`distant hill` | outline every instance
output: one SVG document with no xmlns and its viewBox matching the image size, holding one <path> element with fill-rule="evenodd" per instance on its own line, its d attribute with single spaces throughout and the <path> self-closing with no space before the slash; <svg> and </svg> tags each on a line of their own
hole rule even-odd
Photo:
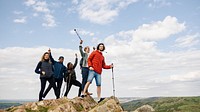
<svg viewBox="0 0 200 112">
<path fill-rule="evenodd" d="M 0 103 L 0 109 L 1 109 L 10 108 L 8 107 L 23 105 L 19 103 Z"/>
<path fill-rule="evenodd" d="M 137 109 L 137 108 L 147 104 L 151 106 L 155 109 L 156 112 L 200 112 L 200 97 L 151 97 L 153 98 L 148 98 L 144 99 L 129 101 L 131 102 L 122 103 L 121 105 L 125 111 L 131 111 Z"/>
<path fill-rule="evenodd" d="M 0 109 L 3 109 L 8 108 L 14 106 L 18 106 L 28 102 L 33 102 L 37 100 L 32 100 L 26 99 L 28 100 L 0 100 Z"/>
</svg>

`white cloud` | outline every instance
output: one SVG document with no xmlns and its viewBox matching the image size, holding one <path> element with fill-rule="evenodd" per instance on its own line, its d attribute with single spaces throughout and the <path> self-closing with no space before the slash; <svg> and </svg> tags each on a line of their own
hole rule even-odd
<svg viewBox="0 0 200 112">
<path fill-rule="evenodd" d="M 72 4 L 76 5 L 80 2 L 78 0 L 72 0 Z"/>
<path fill-rule="evenodd" d="M 43 25 L 41 26 L 48 27 L 53 27 L 57 26 L 55 19 L 55 18 L 52 13 L 53 13 L 49 7 L 50 5 L 45 1 L 28 0 L 27 0 L 25 3 L 27 6 L 33 8 L 34 12 L 35 11 L 33 15 L 35 17 L 40 17 L 38 16 L 40 12 L 41 13 L 42 13 L 43 16 L 44 14 L 43 18 L 45 22 L 41 24 Z M 55 3 L 50 4 L 53 6 L 58 5 Z"/>
<path fill-rule="evenodd" d="M 177 34 L 180 32 L 184 31 L 186 27 L 184 23 L 179 23 L 176 17 L 167 16 L 163 21 L 160 21 L 154 22 L 150 24 L 144 24 L 138 27 L 138 29 L 134 30 L 125 31 L 121 31 L 118 33 L 114 35 L 112 35 L 106 38 L 105 41 L 108 44 L 121 44 L 119 45 L 126 43 L 125 45 L 129 45 L 129 46 L 135 47 L 137 46 L 134 46 L 138 44 L 143 46 L 143 48 L 153 48 L 156 43 L 156 41 L 161 40 L 168 38 L 172 35 Z M 142 45 L 145 43 L 145 46 Z M 119 39 L 118 40 L 118 41 L 115 40 Z M 130 45 L 128 44 L 132 44 Z"/>
<path fill-rule="evenodd" d="M 187 47 L 191 47 L 198 44 L 199 42 L 198 37 L 199 39 L 200 35 L 197 33 L 198 34 L 191 35 L 187 35 L 183 37 L 181 37 L 175 40 L 176 44 L 175 46 L 180 47 L 184 47 L 182 48 Z"/>
<path fill-rule="evenodd" d="M 81 19 L 88 20 L 93 23 L 102 24 L 104 24 L 112 22 L 114 19 L 114 17 L 118 16 L 119 11 L 124 8 L 125 8 L 129 5 L 135 2 L 137 2 L 137 0 L 127 0 L 123 1 L 119 0 L 109 0 L 111 1 L 103 0 L 92 0 L 94 1 L 88 0 L 84 0 L 79 3 L 79 2 L 74 0 L 73 2 L 72 0 L 72 4 L 77 5 L 78 12 L 81 18 Z M 73 8 L 74 9 L 77 7 Z M 72 10 L 71 8 L 70 10 Z"/>
<path fill-rule="evenodd" d="M 37 0 L 26 0 L 25 4 L 28 6 L 34 5 L 35 4 Z"/>
<path fill-rule="evenodd" d="M 33 7 L 33 9 L 37 12 L 49 13 L 50 11 L 48 7 L 46 2 L 44 1 L 40 2 L 39 0 Z"/>
<path fill-rule="evenodd" d="M 22 11 L 14 11 L 13 13 L 17 15 L 19 15 L 23 13 Z"/>
<path fill-rule="evenodd" d="M 21 18 L 14 19 L 13 22 L 16 23 L 23 23 L 21 24 L 26 23 L 26 18 L 28 17 L 19 17 Z"/>
<path fill-rule="evenodd" d="M 47 14 L 47 16 L 46 14 L 44 18 L 45 22 L 45 23 L 42 24 L 42 26 L 49 27 L 55 27 L 56 25 L 56 23 L 54 19 L 54 16 L 53 16 L 49 14 Z"/>
<path fill-rule="evenodd" d="M 58 8 L 62 6 L 65 6 L 66 4 L 62 2 L 57 2 L 59 1 L 55 2 L 52 2 L 50 5 L 50 7 Z"/>
<path fill-rule="evenodd" d="M 149 41 L 148 40 L 152 41 L 157 40 L 164 39 L 172 35 L 180 32 L 184 30 L 185 28 L 185 27 L 184 23 L 179 23 L 176 17 L 167 16 L 163 21 L 153 22 L 155 23 L 149 24 L 144 24 L 138 28 L 138 29 L 133 32 L 133 37 L 138 40 L 139 39 L 145 40 Z"/>
<path fill-rule="evenodd" d="M 151 8 L 157 8 L 169 6 L 172 4 L 168 1 L 164 0 L 151 0 L 149 4 L 147 5 Z M 151 3 L 151 1 L 152 1 L 152 2 Z"/>
<path fill-rule="evenodd" d="M 176 81 L 193 81 L 200 80 L 200 71 L 192 71 L 194 72 L 190 72 L 186 74 L 174 75 L 170 76 L 171 80 Z"/>
</svg>

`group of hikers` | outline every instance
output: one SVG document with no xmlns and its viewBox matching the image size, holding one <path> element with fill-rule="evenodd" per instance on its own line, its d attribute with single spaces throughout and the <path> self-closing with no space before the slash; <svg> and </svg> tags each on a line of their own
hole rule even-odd
<svg viewBox="0 0 200 112">
<path fill-rule="evenodd" d="M 75 54 L 75 62 L 73 65 L 71 62 L 67 63 L 67 67 L 63 64 L 64 60 L 64 56 L 60 56 L 56 62 L 54 59 L 51 53 L 51 49 L 48 50 L 48 52 L 45 52 L 36 67 L 35 72 L 40 75 L 41 88 L 39 94 L 39 101 L 42 101 L 46 96 L 51 89 L 52 87 L 54 90 L 54 92 L 57 99 L 60 98 L 61 94 L 61 89 L 63 81 L 63 78 L 66 83 L 66 91 L 64 95 L 66 98 L 72 86 L 72 85 L 79 86 L 78 97 L 86 97 L 87 95 L 91 95 L 93 94 L 88 91 L 88 89 L 94 78 L 95 78 L 97 89 L 97 91 L 98 103 L 105 99 L 101 97 L 101 78 L 102 68 L 106 69 L 110 69 L 113 68 L 113 64 L 109 65 L 105 65 L 104 57 L 102 53 L 105 49 L 105 45 L 103 43 L 99 43 L 94 51 L 90 54 L 90 50 L 89 46 L 86 46 L 83 52 L 83 46 L 82 48 L 83 40 L 81 40 L 80 43 L 79 49 L 81 56 L 82 57 L 80 62 L 82 78 L 82 83 L 79 82 L 76 78 L 76 74 L 75 69 L 77 65 L 78 61 L 77 54 Z M 49 85 L 45 91 L 45 89 L 47 80 L 49 83 Z"/>
</svg>

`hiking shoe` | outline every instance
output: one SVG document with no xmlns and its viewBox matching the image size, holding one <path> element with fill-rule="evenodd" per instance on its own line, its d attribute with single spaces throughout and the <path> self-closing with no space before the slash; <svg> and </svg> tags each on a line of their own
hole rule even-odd
<svg viewBox="0 0 200 112">
<path fill-rule="evenodd" d="M 86 97 L 88 95 L 81 95 L 82 98 Z"/>
<path fill-rule="evenodd" d="M 105 99 L 106 98 L 99 98 L 101 99 L 97 102 L 99 103 Z"/>
</svg>

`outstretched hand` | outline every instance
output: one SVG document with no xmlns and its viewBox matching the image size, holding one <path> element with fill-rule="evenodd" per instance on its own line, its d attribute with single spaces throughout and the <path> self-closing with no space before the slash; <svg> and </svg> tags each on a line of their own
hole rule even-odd
<svg viewBox="0 0 200 112">
<path fill-rule="evenodd" d="M 83 42 L 83 40 L 80 40 L 80 44 L 84 43 Z"/>
<path fill-rule="evenodd" d="M 75 53 L 76 59 L 77 57 L 77 53 Z"/>
<path fill-rule="evenodd" d="M 114 68 L 114 64 L 113 63 L 109 66 L 112 68 Z"/>
<path fill-rule="evenodd" d="M 49 47 L 48 53 L 51 53 L 51 49 Z"/>
</svg>

